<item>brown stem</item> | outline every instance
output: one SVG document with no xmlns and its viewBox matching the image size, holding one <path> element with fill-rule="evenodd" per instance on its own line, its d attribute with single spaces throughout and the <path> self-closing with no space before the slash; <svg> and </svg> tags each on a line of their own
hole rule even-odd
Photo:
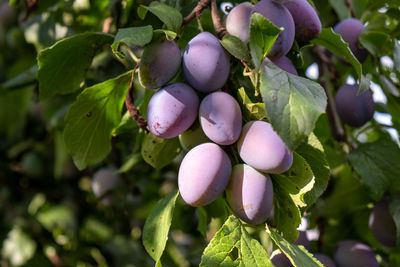
<svg viewBox="0 0 400 267">
<path fill-rule="evenodd" d="M 216 32 L 217 37 L 220 39 L 222 39 L 227 33 L 226 29 L 223 27 L 221 21 L 217 6 L 216 1 L 217 0 L 212 0 L 211 3 L 211 15 L 214 28 Z"/>
<path fill-rule="evenodd" d="M 200 13 L 206 8 L 210 5 L 211 0 L 199 0 L 195 8 L 193 9 L 189 15 L 184 18 L 182 22 L 182 26 L 183 26 L 187 24 L 193 19 L 197 16 L 196 15 Z"/>
<path fill-rule="evenodd" d="M 147 120 L 146 120 L 141 116 L 139 111 L 135 105 L 134 104 L 133 92 L 134 86 L 134 77 L 136 70 L 139 65 L 139 61 L 134 68 L 132 72 L 132 76 L 130 84 L 126 98 L 125 103 L 126 107 L 129 112 L 129 113 L 133 120 L 135 120 L 140 128 L 142 128 L 146 133 L 148 132 L 147 125 Z"/>
<path fill-rule="evenodd" d="M 315 46 L 313 50 L 317 54 L 318 58 L 317 60 L 318 64 L 319 72 L 319 82 L 324 89 L 327 96 L 327 113 L 332 135 L 335 140 L 340 141 L 345 141 L 346 137 L 344 129 L 340 121 L 335 105 L 334 100 L 329 87 L 329 83 L 326 81 L 321 79 L 327 71 L 330 73 L 330 77 L 335 76 L 329 70 L 333 68 L 328 66 L 331 65 L 330 60 L 326 56 L 323 48 L 319 46 Z"/>
<path fill-rule="evenodd" d="M 345 0 L 345 3 L 347 7 L 350 12 L 351 15 L 354 19 L 356 16 L 354 10 L 352 7 L 352 5 L 351 0 Z"/>
</svg>

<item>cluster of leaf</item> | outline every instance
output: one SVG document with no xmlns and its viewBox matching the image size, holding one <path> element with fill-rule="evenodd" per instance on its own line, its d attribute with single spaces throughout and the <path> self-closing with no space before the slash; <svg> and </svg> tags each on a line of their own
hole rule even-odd
<svg viewBox="0 0 400 267">
<path fill-rule="evenodd" d="M 268 120 L 294 154 L 293 167 L 285 175 L 273 175 L 275 216 L 269 226 L 251 227 L 232 216 L 222 196 L 213 204 L 195 209 L 185 205 L 178 196 L 176 178 L 182 151 L 178 139 L 161 140 L 140 130 L 125 109 L 124 103 L 137 57 L 141 48 L 162 34 L 171 39 L 179 37 L 178 44 L 181 49 L 200 31 L 196 19 L 182 28 L 182 18 L 194 8 L 195 1 L 167 1 L 162 3 L 151 1 L 39 1 L 38 8 L 23 22 L 16 20 L 24 14 L 24 5 L 15 1 L 12 18 L 3 29 L 6 37 L 0 40 L 0 72 L 0 142 L 1 154 L 0 177 L 3 187 L 0 193 L 0 209 L 5 215 L 1 222 L 2 257 L 13 265 L 72 265 L 79 262 L 84 265 L 147 266 L 153 263 L 144 250 L 159 264 L 184 266 L 199 265 L 206 266 L 225 263 L 229 265 L 271 266 L 269 255 L 272 247 L 282 250 L 296 266 L 320 266 L 305 249 L 290 244 L 298 237 L 297 229 L 303 216 L 307 217 L 310 229 L 317 228 L 320 232 L 319 240 L 313 243 L 313 250 L 332 255 L 338 240 L 355 239 L 370 244 L 382 257 L 382 262 L 400 263 L 400 253 L 379 245 L 368 228 L 368 217 L 373 203 L 385 195 L 390 195 L 390 209 L 400 230 L 400 149 L 387 132 L 374 120 L 361 129 L 345 128 L 346 134 L 356 148 L 334 140 L 330 132 L 329 118 L 324 113 L 327 101 L 324 89 L 317 82 L 289 74 L 269 64 L 261 73 L 258 68 L 280 31 L 260 15 L 252 16 L 249 47 L 233 36 L 225 36 L 220 42 L 233 57 L 228 87 L 240 101 L 245 120 L 258 119 Z M 330 29 L 336 22 L 349 16 L 345 1 L 313 0 L 324 27 L 319 38 L 312 40 L 311 44 L 320 45 L 351 64 L 331 58 L 338 75 L 334 84 L 327 75 L 317 78 L 327 83 L 334 95 L 335 86 L 344 84 L 349 75 L 360 81 L 361 91 L 368 90 L 369 80 L 381 86 L 387 99 L 387 103 L 377 103 L 378 111 L 392 115 L 393 128 L 400 130 L 400 44 L 398 40 L 400 31 L 400 2 L 394 1 L 352 0 L 353 8 L 357 17 L 368 24 L 359 41 L 371 54 L 363 65 L 356 60 L 346 44 Z M 125 183 L 111 192 L 111 207 L 101 204 L 91 193 L 90 178 L 95 170 L 108 165 L 117 165 Z M 311 45 L 296 43 L 289 55 L 302 77 L 310 65 L 318 61 Z M 145 89 L 138 83 L 137 74 L 133 73 L 135 103 L 142 115 L 153 92 Z M 204 10 L 199 21 L 205 31 L 214 32 L 210 11 Z M 101 33 L 104 23 L 111 18 L 110 33 Z M 395 63 L 388 67 L 382 64 L 382 56 L 388 57 Z M 181 80 L 183 75 L 179 73 L 175 80 Z"/>
</svg>

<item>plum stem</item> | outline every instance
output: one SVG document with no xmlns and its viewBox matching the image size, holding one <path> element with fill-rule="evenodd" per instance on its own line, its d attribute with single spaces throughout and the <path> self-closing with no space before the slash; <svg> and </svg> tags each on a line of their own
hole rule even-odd
<svg viewBox="0 0 400 267">
<path fill-rule="evenodd" d="M 212 0 L 211 3 L 211 15 L 214 28 L 216 32 L 217 37 L 220 39 L 222 39 L 227 33 L 226 29 L 223 27 L 221 21 L 217 6 L 216 1 L 217 0 Z"/>
<path fill-rule="evenodd" d="M 353 8 L 350 0 L 345 0 L 345 3 L 349 11 L 350 11 L 351 17 L 356 18 L 356 16 L 355 12 Z"/>
<path fill-rule="evenodd" d="M 146 120 L 141 116 L 139 111 L 135 105 L 134 104 L 133 92 L 134 86 L 134 77 L 136 70 L 139 66 L 139 62 L 138 61 L 132 72 L 132 76 L 129 87 L 125 102 L 126 107 L 129 112 L 129 113 L 133 120 L 135 120 L 140 128 L 144 130 L 147 134 L 149 131 L 147 128 L 147 120 Z"/>
<path fill-rule="evenodd" d="M 191 13 L 184 18 L 182 22 L 182 26 L 184 26 L 187 24 L 196 17 L 206 8 L 210 5 L 211 0 L 200 0 L 195 7 L 191 12 Z"/>
</svg>

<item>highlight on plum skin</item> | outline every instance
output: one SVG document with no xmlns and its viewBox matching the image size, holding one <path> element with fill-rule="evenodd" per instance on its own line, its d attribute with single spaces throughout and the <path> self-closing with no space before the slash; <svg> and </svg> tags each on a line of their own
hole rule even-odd
<svg viewBox="0 0 400 267">
<path fill-rule="evenodd" d="M 388 199 L 384 198 L 377 202 L 371 212 L 369 219 L 369 226 L 374 236 L 379 242 L 385 246 L 392 247 L 396 247 L 396 239 L 397 235 L 396 226 L 392 215 L 389 210 L 389 206 Z"/>
<path fill-rule="evenodd" d="M 189 86 L 183 83 L 173 83 L 161 89 L 152 96 L 149 102 L 147 110 L 147 117 L 149 129 L 155 136 L 166 139 L 175 137 L 182 133 L 190 127 L 197 117 L 199 103 L 199 99 L 195 91 Z"/>
<path fill-rule="evenodd" d="M 265 222 L 270 215 L 273 207 L 273 185 L 271 179 L 268 174 L 263 174 L 246 164 L 237 164 L 233 168 L 230 182 L 226 190 L 227 196 L 227 200 L 233 211 L 242 220 L 255 225 Z"/>
<path fill-rule="evenodd" d="M 339 116 L 342 121 L 350 126 L 358 128 L 365 124 L 367 122 L 372 119 L 375 111 L 375 106 L 372 95 L 370 91 L 366 91 L 361 94 L 357 96 L 358 85 L 349 85 L 347 84 L 340 87 L 336 94 L 335 99 L 335 105 Z"/>
<path fill-rule="evenodd" d="M 203 130 L 207 137 L 214 142 L 221 145 L 230 145 L 237 141 L 240 135 L 242 126 L 242 116 L 239 104 L 237 102 L 232 96 L 224 92 L 215 92 L 206 96 L 201 102 L 199 110 L 199 119 Z"/>
<path fill-rule="evenodd" d="M 226 19 L 226 29 L 228 33 L 241 39 L 244 43 L 248 43 L 250 32 L 250 22 L 251 12 L 253 8 L 252 4 L 248 2 L 243 2 L 232 9 L 229 13 Z"/>
<path fill-rule="evenodd" d="M 375 267 L 379 267 L 374 251 L 367 245 L 357 241 L 351 240 L 345 240 L 347 241 L 342 241 L 338 243 L 336 251 L 334 256 L 334 260 L 338 267 L 347 267 L 362 266 Z"/>
<path fill-rule="evenodd" d="M 221 45 L 218 39 L 212 34 L 208 32 L 201 32 L 192 39 L 187 45 L 183 54 L 183 72 L 187 81 L 192 87 L 201 92 L 211 92 L 221 88 L 226 82 L 228 78 L 230 67 L 230 62 L 228 54 Z"/>
<path fill-rule="evenodd" d="M 364 25 L 358 19 L 354 18 L 348 18 L 338 23 L 334 28 L 334 32 L 340 34 L 345 42 L 349 43 L 349 47 L 351 51 L 352 51 L 354 55 L 361 63 L 364 62 L 368 55 L 368 53 L 366 49 L 359 46 L 358 40 L 360 35 L 364 29 Z"/>
<path fill-rule="evenodd" d="M 308 41 L 317 37 L 320 35 L 322 26 L 321 27 L 321 22 L 315 9 L 309 4 L 307 0 L 284 0 L 283 5 L 288 9 L 292 16 L 295 26 L 295 36 L 296 40 L 301 41 Z"/>
<path fill-rule="evenodd" d="M 159 88 L 164 85 L 174 77 L 178 71 L 180 67 L 181 63 L 181 53 L 179 47 L 175 41 L 164 40 L 160 40 L 156 42 L 149 45 L 144 48 L 143 53 L 141 57 L 141 62 L 139 66 L 139 80 L 142 86 L 148 89 L 155 89 Z"/>
<path fill-rule="evenodd" d="M 247 164 L 260 171 L 267 173 L 277 174 L 285 172 L 291 167 L 293 160 L 293 154 L 287 148 L 280 137 L 273 129 L 270 123 L 262 121 L 250 121 L 244 125 L 241 135 L 237 143 L 238 152 L 242 160 Z"/>
<path fill-rule="evenodd" d="M 260 67 L 261 68 L 263 68 L 266 64 L 267 63 L 271 62 L 283 70 L 294 75 L 298 75 L 297 71 L 290 59 L 285 56 L 284 56 L 272 61 L 267 57 L 264 59 Z"/>
<path fill-rule="evenodd" d="M 287 54 L 291 48 L 294 40 L 295 32 L 295 27 L 293 19 L 290 13 L 287 8 L 278 1 L 274 0 L 261 0 L 253 7 L 252 13 L 259 13 L 266 18 L 272 22 L 277 28 L 283 27 L 284 29 L 279 35 L 271 49 L 267 57 L 273 60 L 283 56 Z"/>
<path fill-rule="evenodd" d="M 213 143 L 204 143 L 193 148 L 186 154 L 180 165 L 178 176 L 178 185 L 181 196 L 186 203 L 192 206 L 202 206 L 213 202 L 225 189 L 229 181 L 231 175 L 232 167 L 229 157 L 219 146 Z"/>
</svg>

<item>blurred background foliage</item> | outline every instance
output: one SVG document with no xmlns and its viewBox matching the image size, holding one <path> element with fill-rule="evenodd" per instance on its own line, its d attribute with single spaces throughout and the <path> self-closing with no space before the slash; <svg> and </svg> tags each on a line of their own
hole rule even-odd
<svg viewBox="0 0 400 267">
<path fill-rule="evenodd" d="M 155 16 L 148 14 L 144 21 L 139 18 L 137 10 L 140 5 L 148 5 L 148 0 L 70 0 L 66 1 L 44 0 L 34 1 L 0 0 L 0 107 L 0 230 L 1 266 L 150 266 L 154 264 L 140 243 L 144 221 L 157 201 L 177 187 L 177 172 L 182 155 L 161 170 L 155 170 L 140 157 L 140 139 L 143 135 L 133 123 L 126 125 L 112 140 L 113 151 L 103 162 L 78 172 L 64 145 L 62 135 L 65 114 L 79 92 L 39 102 L 36 78 L 37 69 L 36 58 L 38 52 L 63 38 L 88 31 L 107 31 L 114 34 L 118 28 L 147 25 L 162 25 Z M 345 157 L 343 147 L 334 141 L 330 134 L 326 114 L 320 118 L 315 132 L 323 144 L 332 170 L 330 184 L 323 197 L 305 215 L 308 220 L 308 229 L 323 229 L 312 243 L 314 249 L 332 256 L 337 240 L 353 238 L 367 242 L 380 252 L 384 262 L 400 267 L 400 252 L 383 247 L 374 239 L 368 227 L 368 218 L 373 202 Z M 228 215 L 221 200 L 196 211 L 178 198 L 169 239 L 162 263 L 167 266 L 196 266 L 200 261 L 201 252 Z M 383 39 L 373 41 L 380 53 L 370 58 L 363 64 L 364 71 L 381 90 L 380 95 L 387 96 L 377 104 L 378 111 L 392 123 L 392 135 L 378 127 L 373 127 L 360 133 L 346 129 L 363 140 L 372 141 L 381 138 L 397 138 L 395 129 L 400 130 L 399 85 L 400 57 L 399 44 Z M 390 1 L 353 0 L 354 11 L 359 19 L 370 22 L 366 27 L 390 34 L 390 40 L 397 40 L 400 34 L 400 8 L 387 5 Z M 133 62 L 117 60 L 108 46 L 95 56 L 84 84 L 89 86 L 116 76 L 133 66 Z M 91 190 L 91 178 L 97 169 L 117 165 L 123 182 L 106 195 L 108 201 L 100 201 Z M 332 26 L 350 15 L 343 1 L 313 0 L 324 27 Z M 310 49 L 306 48 L 290 54 L 301 75 L 305 74 L 314 79 L 310 67 L 316 63 Z M 188 14 L 197 1 L 181 0 L 165 0 L 166 3 L 180 10 L 183 15 Z M 181 48 L 198 32 L 197 22 L 191 21 L 179 42 Z M 355 77 L 352 69 L 342 63 L 337 84 L 343 84 L 351 76 Z M 205 10 L 201 19 L 204 30 L 213 31 L 209 11 Z M 260 236 L 264 247 L 272 246 L 264 233 L 249 229 L 253 235 Z M 206 212 L 211 223 L 208 227 L 202 219 L 201 212 Z M 138 102 L 145 95 L 137 83 Z"/>
</svg>

